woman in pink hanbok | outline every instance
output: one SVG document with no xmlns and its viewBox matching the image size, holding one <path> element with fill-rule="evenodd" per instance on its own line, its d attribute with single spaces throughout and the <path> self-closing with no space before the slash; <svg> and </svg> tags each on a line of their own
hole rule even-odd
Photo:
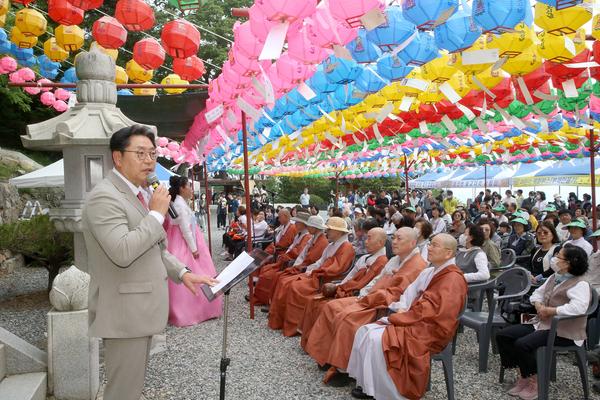
<svg viewBox="0 0 600 400">
<path fill-rule="evenodd" d="M 186 177 L 172 176 L 169 181 L 170 185 L 169 191 L 178 217 L 174 219 L 170 218 L 166 228 L 168 241 L 168 251 L 175 256 L 189 268 L 193 273 L 211 276 L 216 276 L 215 268 L 210 254 L 204 239 L 202 231 L 198 228 L 194 214 L 188 204 L 193 195 L 192 185 Z M 175 284 L 169 280 L 169 323 L 179 327 L 193 325 L 209 319 L 219 317 L 222 313 L 222 302 L 220 297 L 210 302 L 200 291 L 196 297 L 188 291 L 184 286 Z"/>
</svg>

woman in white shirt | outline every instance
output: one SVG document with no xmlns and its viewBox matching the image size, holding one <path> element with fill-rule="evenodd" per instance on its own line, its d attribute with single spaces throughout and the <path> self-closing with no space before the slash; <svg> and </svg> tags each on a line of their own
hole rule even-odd
<svg viewBox="0 0 600 400">
<path fill-rule="evenodd" d="M 588 269 L 588 258 L 583 249 L 570 245 L 565 245 L 560 251 L 557 256 L 552 258 L 551 268 L 556 272 L 548 278 L 546 282 L 531 295 L 530 301 L 537 311 L 537 317 L 530 323 L 510 326 L 497 333 L 496 338 L 501 359 L 501 363 L 504 368 L 519 368 L 520 376 L 515 385 L 507 392 L 512 396 L 517 396 L 524 400 L 537 399 L 537 372 L 536 353 L 538 348 L 546 345 L 552 319 L 554 315 L 569 316 L 583 315 L 589 307 L 591 296 L 590 285 L 582 278 Z M 557 335 L 554 341 L 554 346 L 582 346 L 586 337 L 586 328 L 587 316 L 558 322 Z"/>
<path fill-rule="evenodd" d="M 465 248 L 460 248 L 456 255 L 456 265 L 463 271 L 465 279 L 468 283 L 485 281 L 489 279 L 490 275 L 487 256 L 481 248 L 485 240 L 485 235 L 480 225 L 471 225 L 465 229 L 464 235 L 466 239 Z"/>
<path fill-rule="evenodd" d="M 254 217 L 254 221 L 252 229 L 252 233 L 254 240 L 265 238 L 264 237 L 268 229 L 268 225 L 265 220 L 265 215 L 263 211 L 258 211 Z"/>
<path fill-rule="evenodd" d="M 191 184 L 186 177 L 171 176 L 169 192 L 173 201 L 172 204 L 178 215 L 177 218 L 168 218 L 167 228 L 168 251 L 176 257 L 194 273 L 215 277 L 216 273 L 210 253 L 204 240 L 202 231 L 198 228 L 194 214 L 188 204 L 192 197 L 193 191 Z M 215 318 L 221 315 L 221 302 L 219 298 L 209 303 L 205 296 L 194 296 L 182 285 L 173 284 L 169 279 L 169 323 L 176 326 L 190 326 L 211 318 Z"/>
<path fill-rule="evenodd" d="M 433 231 L 432 234 L 433 235 L 440 233 L 442 233 L 446 231 L 446 223 L 442 217 L 441 216 L 441 212 L 439 208 L 439 206 L 435 205 L 433 207 L 432 205 L 431 213 L 432 217 L 429 222 L 431 223 Z"/>
</svg>

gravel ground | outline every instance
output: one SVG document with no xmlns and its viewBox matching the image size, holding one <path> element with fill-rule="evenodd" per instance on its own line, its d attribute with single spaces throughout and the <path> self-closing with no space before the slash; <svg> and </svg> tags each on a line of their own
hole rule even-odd
<svg viewBox="0 0 600 400">
<path fill-rule="evenodd" d="M 285 338 L 280 333 L 268 329 L 266 315 L 257 308 L 255 320 L 249 320 L 249 306 L 244 299 L 247 289 L 245 285 L 231 290 L 227 355 L 232 360 L 227 372 L 226 398 L 234 399 L 350 399 L 350 388 L 332 388 L 321 383 L 323 374 L 309 356 L 304 353 L 299 344 L 299 338 Z M 184 328 L 168 327 L 166 333 L 168 350 L 154 355 L 150 361 L 144 394 L 146 400 L 168 400 L 217 399 L 219 395 L 219 366 L 221 357 L 223 318 L 205 322 L 197 326 Z M 50 308 L 45 293 L 46 273 L 44 269 L 21 268 L 9 276 L 0 276 L 0 325 L 44 349 L 46 324 L 45 313 Z M 500 399 L 512 399 L 498 382 L 499 356 L 491 354 L 488 374 L 477 373 L 477 348 L 475 336 L 468 328 L 459 338 L 457 351 L 454 360 L 455 398 L 461 400 Z M 562 356 L 559 360 L 557 370 L 558 382 L 551 385 L 550 399 L 570 400 L 583 398 L 579 375 L 570 358 Z M 447 399 L 442 364 L 435 361 L 432 370 L 432 386 L 425 399 Z M 215 254 L 220 253 L 220 238 L 222 230 L 213 235 L 213 247 Z M 221 270 L 227 264 L 215 255 L 217 269 Z M 591 398 L 596 399 L 600 397 L 592 393 Z M 509 372 L 507 378 L 514 376 Z"/>
</svg>

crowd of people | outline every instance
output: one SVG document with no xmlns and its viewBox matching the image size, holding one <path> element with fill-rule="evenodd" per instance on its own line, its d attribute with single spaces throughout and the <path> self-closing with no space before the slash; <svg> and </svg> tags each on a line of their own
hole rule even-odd
<svg viewBox="0 0 600 400">
<path fill-rule="evenodd" d="M 525 400 L 537 398 L 535 350 L 546 343 L 550 317 L 557 315 L 582 315 L 590 304 L 590 287 L 600 287 L 599 253 L 593 253 L 592 241 L 600 232 L 591 230 L 591 204 L 586 194 L 581 202 L 573 192 L 565 203 L 558 194 L 549 202 L 543 192 L 530 192 L 526 198 L 521 190 L 504 192 L 504 196 L 485 190 L 464 205 L 448 190 L 435 197 L 432 191 L 412 191 L 408 199 L 397 193 L 351 193 L 339 195 L 328 211 L 329 217 L 326 222 L 319 216 L 319 210 L 311 206 L 309 192 L 304 190 L 297 207 L 279 209 L 277 220 L 266 222 L 263 211 L 255 211 L 252 223 L 263 227 L 256 245 L 264 244 L 271 257 L 262 264 L 252 297 L 268 315 L 268 327 L 289 336 L 302 335 L 301 346 L 324 370 L 324 384 L 337 386 L 348 385 L 355 379 L 357 385 L 350 393 L 357 398 L 397 399 L 422 397 L 427 389 L 431 355 L 442 351 L 455 335 L 459 317 L 467 300 L 468 285 L 488 281 L 503 267 L 502 252 L 515 253 L 517 265 L 528 269 L 533 289 L 530 295 L 538 320 L 526 325 L 512 325 L 497 334 L 502 366 L 520 369 L 520 375 L 508 393 Z M 585 317 L 560 322 L 556 344 L 582 344 L 585 337 Z M 241 205 L 238 209 L 236 239 L 228 232 L 224 235 L 225 255 L 232 258 L 244 247 L 246 226 L 245 211 Z"/>
</svg>

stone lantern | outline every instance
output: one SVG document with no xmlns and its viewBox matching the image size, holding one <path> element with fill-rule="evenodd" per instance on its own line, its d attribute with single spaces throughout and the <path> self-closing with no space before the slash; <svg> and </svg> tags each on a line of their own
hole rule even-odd
<svg viewBox="0 0 600 400">
<path fill-rule="evenodd" d="M 64 158 L 65 197 L 60 208 L 51 210 L 50 215 L 58 231 L 74 232 L 75 266 L 87 272 L 87 259 L 81 224 L 82 207 L 87 193 L 106 176 L 113 166 L 108 144 L 111 135 L 119 129 L 136 124 L 122 113 L 115 105 L 117 101 L 117 91 L 115 81 L 115 64 L 113 59 L 100 51 L 93 50 L 78 55 L 75 60 L 77 76 L 77 105 L 55 118 L 36 124 L 28 125 L 26 135 L 22 136 L 23 145 L 27 148 L 37 150 L 62 151 Z"/>
</svg>

